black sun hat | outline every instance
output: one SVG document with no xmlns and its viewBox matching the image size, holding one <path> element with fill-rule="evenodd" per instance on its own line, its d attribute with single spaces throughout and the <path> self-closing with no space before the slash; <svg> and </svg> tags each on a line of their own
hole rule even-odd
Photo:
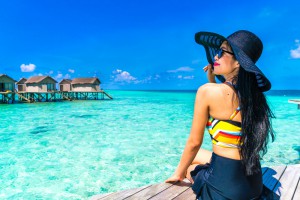
<svg viewBox="0 0 300 200">
<path fill-rule="evenodd" d="M 239 31 L 235 32 L 226 38 L 218 34 L 210 32 L 199 32 L 195 34 L 195 40 L 198 44 L 203 45 L 205 49 L 208 62 L 213 65 L 214 61 L 214 57 L 224 41 L 227 41 L 231 47 L 233 52 L 236 59 L 240 64 L 240 66 L 248 72 L 255 73 L 256 77 L 259 88 L 264 92 L 270 90 L 271 86 L 271 83 L 258 67 L 255 64 L 261 55 L 263 49 L 263 45 L 260 39 L 256 35 L 251 32 L 244 30 Z M 223 82 L 224 81 L 224 77 L 217 75 L 218 79 Z"/>
</svg>

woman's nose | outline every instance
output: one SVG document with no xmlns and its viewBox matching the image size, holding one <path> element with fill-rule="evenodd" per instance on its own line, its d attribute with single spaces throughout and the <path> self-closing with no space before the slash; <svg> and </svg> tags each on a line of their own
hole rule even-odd
<svg viewBox="0 0 300 200">
<path fill-rule="evenodd" d="M 214 57 L 214 60 L 218 60 L 219 58 L 217 53 Z"/>
</svg>

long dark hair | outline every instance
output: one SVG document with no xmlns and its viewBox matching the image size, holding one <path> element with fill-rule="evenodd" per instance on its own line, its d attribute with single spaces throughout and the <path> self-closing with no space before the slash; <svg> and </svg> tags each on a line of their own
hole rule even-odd
<svg viewBox="0 0 300 200">
<path fill-rule="evenodd" d="M 275 137 L 271 122 L 271 118 L 275 117 L 270 108 L 268 104 L 265 96 L 263 92 L 259 89 L 256 78 L 254 73 L 247 72 L 241 66 L 239 69 L 236 85 L 241 111 L 242 121 L 242 134 L 240 142 L 241 147 L 240 152 L 242 162 L 245 168 L 246 175 L 251 175 L 259 172 L 260 168 L 259 160 L 267 153 L 267 144 L 269 140 L 269 136 L 271 136 L 273 142 Z"/>
</svg>

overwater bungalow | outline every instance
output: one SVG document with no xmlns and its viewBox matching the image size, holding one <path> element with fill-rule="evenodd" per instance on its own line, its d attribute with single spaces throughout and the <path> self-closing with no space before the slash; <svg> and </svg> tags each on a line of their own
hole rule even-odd
<svg viewBox="0 0 300 200">
<path fill-rule="evenodd" d="M 63 79 L 59 84 L 60 91 L 67 92 L 72 91 L 72 84 L 71 86 L 72 80 L 70 79 Z"/>
<path fill-rule="evenodd" d="M 25 82 L 26 86 L 26 92 L 47 92 L 56 91 L 56 85 L 57 81 L 51 77 L 49 76 L 32 76 Z"/>
<path fill-rule="evenodd" d="M 0 103 L 14 103 L 17 99 L 17 102 L 52 102 L 64 100 L 104 100 L 106 96 L 110 99 L 114 99 L 104 91 L 100 89 L 100 81 L 97 77 L 91 78 L 76 78 L 73 80 L 68 79 L 64 79 L 59 83 L 59 87 L 60 91 L 57 91 L 56 86 L 57 81 L 49 76 L 33 76 L 28 79 L 24 78 L 20 79 L 18 82 L 8 76 L 4 74 L 0 74 Z M 15 88 L 15 83 L 17 83 L 18 91 Z"/>
<path fill-rule="evenodd" d="M 17 81 L 8 76 L 9 75 L 4 74 L 0 74 L 0 92 L 14 92 L 15 88 L 15 84 Z"/>
<path fill-rule="evenodd" d="M 100 91 L 100 83 L 101 83 L 99 79 L 95 77 L 91 78 L 77 78 L 73 79 L 71 84 L 72 86 L 72 91 L 77 92 L 96 92 Z"/>
<path fill-rule="evenodd" d="M 26 84 L 24 83 L 28 80 L 26 78 L 22 78 L 15 84 L 17 84 L 18 92 L 26 92 Z"/>
</svg>

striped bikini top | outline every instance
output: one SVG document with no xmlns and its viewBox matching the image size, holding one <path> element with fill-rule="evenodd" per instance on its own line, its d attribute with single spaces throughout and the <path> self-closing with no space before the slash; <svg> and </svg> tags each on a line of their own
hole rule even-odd
<svg viewBox="0 0 300 200">
<path fill-rule="evenodd" d="M 229 120 L 222 120 L 214 119 L 214 118 L 210 116 L 207 123 L 207 128 L 212 140 L 212 143 L 221 147 L 230 148 L 240 148 L 240 143 L 239 145 L 241 134 L 242 134 L 241 129 L 241 122 L 233 121 L 232 119 L 237 115 L 240 110 L 239 106 L 230 117 Z"/>
<path fill-rule="evenodd" d="M 222 120 L 214 119 L 214 118 L 210 116 L 207 123 L 207 128 L 212 140 L 212 143 L 219 146 L 227 148 L 240 148 L 240 144 L 239 144 L 242 132 L 241 131 L 241 122 L 233 121 L 232 119 L 239 113 L 240 109 L 240 107 L 238 107 L 230 117 L 229 120 Z M 230 86 L 236 91 L 236 87 L 230 82 L 228 81 L 224 82 L 224 83 Z"/>
</svg>

